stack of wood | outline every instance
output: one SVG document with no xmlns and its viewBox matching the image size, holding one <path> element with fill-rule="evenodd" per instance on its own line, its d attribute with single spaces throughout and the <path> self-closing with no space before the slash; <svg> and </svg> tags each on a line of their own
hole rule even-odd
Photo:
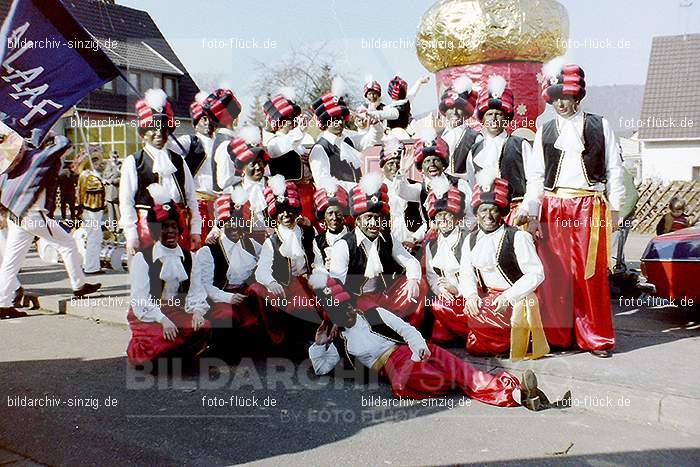
<svg viewBox="0 0 700 467">
<path fill-rule="evenodd" d="M 640 198 L 637 203 L 633 232 L 654 234 L 656 225 L 661 217 L 668 212 L 668 203 L 674 196 L 686 201 L 686 212 L 690 217 L 691 223 L 697 223 L 700 212 L 700 181 L 675 181 L 666 185 L 657 182 L 646 182 L 638 188 Z"/>
</svg>

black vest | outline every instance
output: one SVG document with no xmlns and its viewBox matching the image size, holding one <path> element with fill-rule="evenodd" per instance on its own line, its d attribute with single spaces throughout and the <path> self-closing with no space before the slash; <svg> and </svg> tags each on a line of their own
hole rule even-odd
<svg viewBox="0 0 700 467">
<path fill-rule="evenodd" d="M 584 149 L 581 156 L 583 162 L 584 176 L 589 185 L 597 183 L 603 183 L 607 182 L 605 154 L 605 141 L 602 117 L 594 114 L 585 113 L 583 135 Z M 563 153 L 553 146 L 559 135 L 555 119 L 545 123 L 542 129 L 542 142 L 545 166 L 544 183 L 545 189 L 552 190 L 556 187 Z"/>
<path fill-rule="evenodd" d="M 523 276 L 523 274 L 518 264 L 514 249 L 514 238 L 519 229 L 508 225 L 504 225 L 505 230 L 497 254 L 497 268 L 511 285 Z M 477 240 L 477 235 L 480 229 L 476 229 L 470 235 L 470 251 L 473 250 Z M 486 287 L 478 270 L 474 268 L 480 286 L 484 292 Z"/>
<path fill-rule="evenodd" d="M 154 202 L 146 187 L 153 183 L 158 183 L 161 181 L 159 175 L 153 172 L 153 166 L 154 160 L 143 148 L 134 155 L 137 175 L 137 188 L 135 196 L 135 206 L 137 207 L 149 209 L 153 206 Z M 168 150 L 167 151 L 171 161 L 177 170 L 173 175 L 175 179 L 183 204 L 187 205 L 187 197 L 184 189 L 185 185 L 184 160 L 180 155 Z"/>
<path fill-rule="evenodd" d="M 153 299 L 157 301 L 161 299 L 164 286 L 164 282 L 160 278 L 160 274 L 162 267 L 162 262 L 158 261 L 154 262 L 153 257 L 153 246 L 143 250 L 142 253 L 148 267 L 150 294 Z M 188 279 L 180 283 L 178 291 L 181 294 L 186 294 L 189 289 L 192 265 L 192 259 L 190 251 L 183 251 L 184 255 L 182 259 L 185 270 L 188 276 Z"/>
<path fill-rule="evenodd" d="M 224 250 L 220 240 L 213 244 L 208 244 L 203 247 L 208 248 L 214 260 L 214 276 L 213 285 L 222 290 L 227 284 L 227 273 L 229 265 L 228 258 Z M 254 246 L 249 238 L 244 237 L 240 240 L 242 243 L 243 249 L 252 255 L 257 258 L 257 254 L 255 250 Z"/>
<path fill-rule="evenodd" d="M 467 127 L 463 133 L 459 142 L 452 155 L 452 168 L 454 173 L 466 173 L 466 164 L 469 152 L 472 148 L 479 134 L 479 133 L 472 129 Z"/>
<path fill-rule="evenodd" d="M 217 150 L 221 144 L 228 144 L 229 141 L 233 139 L 233 136 L 219 132 L 216 132 L 214 136 L 212 143 L 211 154 L 212 155 L 211 160 L 212 167 L 213 187 L 214 191 L 221 191 L 222 187 L 218 184 L 217 175 L 217 164 L 215 156 Z"/>
<path fill-rule="evenodd" d="M 461 255 L 463 244 L 467 236 L 467 232 L 460 230 L 459 237 L 453 249 L 453 252 L 457 261 L 461 263 Z M 437 253 L 438 243 L 438 238 L 429 242 L 428 247 L 430 249 L 431 255 L 434 258 Z M 433 265 L 433 269 L 435 273 L 441 276 L 444 276 L 440 267 Z"/>
<path fill-rule="evenodd" d="M 352 230 L 339 240 L 347 243 L 349 255 L 349 261 L 345 284 L 346 288 L 352 293 L 359 296 L 363 286 L 367 280 L 364 275 L 367 264 L 367 254 L 364 248 L 357 245 L 357 238 L 354 230 Z M 385 231 L 380 236 L 378 242 L 378 251 L 380 260 L 384 271 L 378 279 L 379 285 L 377 291 L 383 292 L 394 279 L 405 270 L 392 256 L 393 240 L 389 232 Z"/>
<path fill-rule="evenodd" d="M 512 192 L 512 201 L 521 201 L 525 194 L 526 188 L 526 181 L 525 170 L 522 155 L 522 145 L 524 138 L 516 136 L 509 136 L 503 144 L 499 161 L 499 169 L 501 178 L 509 182 Z M 483 149 L 484 144 L 484 140 L 481 140 L 473 146 L 472 152 L 473 158 Z M 483 168 L 473 163 L 475 173 L 478 173 Z"/>
<path fill-rule="evenodd" d="M 401 128 L 406 129 L 410 122 L 411 116 L 411 108 L 410 103 L 411 102 L 407 101 L 400 105 L 393 106 L 400 112 L 398 118 L 393 120 L 387 120 L 387 127 L 390 129 L 397 128 Z"/>
<path fill-rule="evenodd" d="M 303 170 L 303 165 L 300 154 L 293 150 L 285 153 L 278 157 L 270 159 L 268 165 L 270 171 L 270 175 L 273 176 L 279 174 L 283 175 L 287 181 L 297 181 L 302 178 Z"/>
<path fill-rule="evenodd" d="M 277 230 L 269 237 L 273 247 L 273 253 L 272 276 L 280 285 L 287 286 L 291 283 L 292 275 L 292 269 L 291 260 L 283 256 L 279 251 L 281 243 Z M 314 259 L 313 247 L 314 231 L 311 227 L 298 226 L 302 229 L 302 246 L 305 252 L 306 269 L 307 273 L 311 274 L 311 265 Z"/>
<path fill-rule="evenodd" d="M 325 152 L 329 160 L 330 166 L 330 174 L 339 180 L 344 181 L 358 183 L 362 175 L 361 170 L 354 167 L 340 158 L 340 148 L 334 144 L 331 143 L 322 137 L 318 140 L 316 144 L 321 146 Z M 343 141 L 354 148 L 354 145 L 351 139 L 346 137 Z M 320 183 L 320 181 L 315 182 Z"/>
<path fill-rule="evenodd" d="M 188 151 L 184 156 L 185 162 L 189 169 L 193 177 L 195 176 L 202 166 L 205 161 L 207 156 L 202 141 L 195 135 L 191 135 L 190 144 Z"/>
</svg>

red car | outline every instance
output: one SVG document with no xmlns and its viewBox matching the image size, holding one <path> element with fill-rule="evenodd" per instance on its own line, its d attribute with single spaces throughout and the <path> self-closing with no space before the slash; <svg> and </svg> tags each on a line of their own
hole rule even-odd
<svg viewBox="0 0 700 467">
<path fill-rule="evenodd" d="M 656 290 L 655 295 L 675 300 L 677 304 L 689 305 L 689 299 L 697 306 L 700 302 L 700 226 L 695 226 L 655 237 L 649 242 L 641 259 L 641 268 L 642 272 L 649 282 L 655 286 Z"/>
</svg>

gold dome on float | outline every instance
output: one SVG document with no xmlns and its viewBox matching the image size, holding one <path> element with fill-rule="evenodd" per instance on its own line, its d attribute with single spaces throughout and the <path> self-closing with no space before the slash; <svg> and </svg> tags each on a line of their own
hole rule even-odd
<svg viewBox="0 0 700 467">
<path fill-rule="evenodd" d="M 555 0 L 440 0 L 423 14 L 416 36 L 416 46 L 418 58 L 427 70 L 434 72 L 448 67 L 493 61 L 529 61 L 544 62 L 565 53 L 569 30 L 568 15 L 565 8 Z"/>
</svg>

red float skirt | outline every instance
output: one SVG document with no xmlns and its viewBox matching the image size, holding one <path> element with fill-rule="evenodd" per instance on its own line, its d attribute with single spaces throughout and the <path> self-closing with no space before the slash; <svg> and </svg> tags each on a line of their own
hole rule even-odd
<svg viewBox="0 0 700 467">
<path fill-rule="evenodd" d="M 494 375 L 476 368 L 449 352 L 430 342 L 428 346 L 432 356 L 426 361 L 414 363 L 411 359 L 412 353 L 408 345 L 398 345 L 383 366 L 382 372 L 390 382 L 394 396 L 420 399 L 442 395 L 455 388 L 471 398 L 490 405 L 505 407 L 519 406 L 512 393 L 521 386 L 516 377 L 505 371 Z"/>
<path fill-rule="evenodd" d="M 357 307 L 361 312 L 371 308 L 381 307 L 399 316 L 416 328 L 420 328 L 423 321 L 424 315 L 425 298 L 427 293 L 428 287 L 425 281 L 419 281 L 419 295 L 414 302 L 410 301 L 407 296 L 401 294 L 404 287 L 408 279 L 404 274 L 396 279 L 382 292 L 379 291 L 361 294 L 357 299 Z"/>
<path fill-rule="evenodd" d="M 538 244 L 538 253 L 544 266 L 545 280 L 538 290 L 543 325 L 548 342 L 555 347 L 569 348 L 575 345 L 586 351 L 612 349 L 615 343 L 608 275 L 609 243 L 611 239 L 611 223 L 606 201 L 601 193 L 589 191 L 558 188 L 553 192 L 546 192 L 541 209 L 541 225 L 544 238 Z"/>
<path fill-rule="evenodd" d="M 193 357 L 206 347 L 211 330 L 209 321 L 205 321 L 204 327 L 195 332 L 192 327 L 192 314 L 188 313 L 180 306 L 161 306 L 161 312 L 173 322 L 178 329 L 177 337 L 172 341 L 166 339 L 163 335 L 163 328 L 160 323 L 140 321 L 129 307 L 127 318 L 132 336 L 127 348 L 127 354 L 129 362 L 134 365 L 140 365 L 157 359 L 177 356 L 186 357 Z"/>
<path fill-rule="evenodd" d="M 305 321 L 316 324 L 320 323 L 323 313 L 323 309 L 317 305 L 316 296 L 313 290 L 304 276 L 293 276 L 288 286 L 283 285 L 286 297 L 277 297 L 269 292 L 266 287 L 258 283 L 252 284 L 249 289 L 257 301 L 257 307 L 261 311 L 260 316 L 266 331 L 273 344 L 280 344 L 285 339 L 285 318 L 279 314 L 282 312 Z"/>
<path fill-rule="evenodd" d="M 136 226 L 141 251 L 153 245 L 155 241 L 152 236 L 148 220 L 148 209 L 141 208 L 137 208 L 138 221 Z M 190 228 L 190 213 L 186 206 L 182 203 L 176 203 L 176 207 L 179 219 L 178 223 L 182 226 L 187 226 L 183 230 L 179 238 L 178 243 L 184 251 L 191 251 Z"/>
<path fill-rule="evenodd" d="M 258 308 L 258 303 L 257 298 L 249 286 L 244 285 L 239 287 L 227 286 L 222 290 L 229 293 L 234 293 L 246 295 L 247 297 L 244 301 L 238 304 L 234 304 L 218 302 L 214 303 L 211 309 L 206 316 L 211 322 L 213 328 L 224 329 L 238 328 L 239 329 L 248 329 L 260 324 L 261 320 L 260 314 L 262 310 Z"/>
</svg>

